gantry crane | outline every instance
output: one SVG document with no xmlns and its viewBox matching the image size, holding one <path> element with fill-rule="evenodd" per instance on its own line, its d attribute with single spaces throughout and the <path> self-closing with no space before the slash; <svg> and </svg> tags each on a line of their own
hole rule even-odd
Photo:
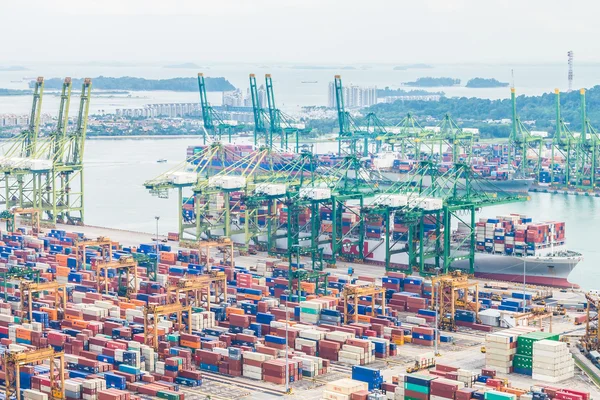
<svg viewBox="0 0 600 400">
<path fill-rule="evenodd" d="M 50 184 L 40 190 L 43 194 L 42 198 L 47 200 L 42 202 L 41 207 L 53 222 L 64 223 L 75 225 L 80 225 L 84 223 L 84 186 L 83 163 L 92 85 L 91 78 L 85 78 L 82 84 L 79 106 L 75 128 L 72 132 L 68 132 L 58 151 L 55 155 Z"/>
<path fill-rule="evenodd" d="M 587 115 L 586 104 L 585 89 L 580 89 L 580 99 L 582 126 L 579 143 L 578 153 L 582 155 L 578 159 L 578 170 L 580 174 L 578 181 L 583 189 L 596 190 L 598 185 L 598 174 L 600 170 L 600 135 L 592 125 Z"/>
<path fill-rule="evenodd" d="M 590 293 L 586 293 L 585 296 L 587 304 L 586 307 L 586 320 L 585 333 L 580 342 L 586 351 L 600 351 L 600 329 L 598 329 L 598 312 L 600 312 L 600 296 Z"/>
<path fill-rule="evenodd" d="M 215 138 L 221 140 L 224 133 L 228 133 L 228 141 L 231 142 L 232 130 L 233 126 L 225 122 L 208 102 L 205 82 L 203 73 L 198 73 L 198 82 L 199 88 L 201 109 L 204 126 L 203 145 Z"/>
<path fill-rule="evenodd" d="M 26 208 L 14 207 L 9 210 L 0 213 L 0 220 L 6 221 L 6 228 L 7 232 L 16 232 L 16 222 L 17 218 L 21 215 L 29 215 L 32 231 L 35 235 L 41 232 L 40 227 L 40 210 L 33 208 Z"/>
<path fill-rule="evenodd" d="M 41 349 L 22 352 L 8 352 L 4 353 L 3 358 L 4 370 L 6 375 L 5 384 L 5 392 L 7 400 L 11 399 L 20 400 L 22 387 L 20 379 L 20 374 L 21 368 L 27 365 L 36 365 L 43 362 L 49 362 L 49 368 L 50 391 L 48 398 L 52 400 L 61 400 L 65 399 L 65 372 L 64 353 L 55 351 L 50 347 Z"/>
<path fill-rule="evenodd" d="M 22 281 L 19 286 L 21 294 L 20 298 L 21 300 L 21 308 L 23 311 L 27 310 L 27 315 L 28 321 L 33 321 L 33 306 L 34 294 L 42 292 L 48 292 L 53 294 L 54 306 L 53 308 L 57 310 L 59 320 L 61 320 L 65 310 L 68 296 L 65 284 L 60 284 L 56 282 L 40 282 Z"/>
<path fill-rule="evenodd" d="M 571 185 L 574 178 L 578 182 L 580 173 L 584 172 L 582 162 L 578 159 L 581 154 L 578 150 L 580 138 L 571 132 L 561 115 L 560 102 L 560 94 L 559 89 L 555 89 L 556 109 L 556 130 L 553 138 L 551 151 L 550 170 L 551 184 L 555 183 L 555 175 L 557 171 L 556 160 L 557 152 L 565 159 L 564 178 L 566 185 Z M 580 172 L 577 169 L 582 168 Z M 539 176 L 535 179 L 539 180 Z"/>
<path fill-rule="evenodd" d="M 345 109 L 344 92 L 340 75 L 335 75 L 334 80 L 334 86 L 339 127 L 338 140 L 338 155 L 360 155 L 365 157 L 369 155 L 370 137 L 377 138 L 377 134 L 372 135 L 367 132 L 361 131 L 357 128 L 356 124 L 349 112 Z"/>
<path fill-rule="evenodd" d="M 43 77 L 38 77 L 34 84 L 33 98 L 32 105 L 27 128 L 8 143 L 8 147 L 1 160 L 1 168 L 3 176 L 0 182 L 0 202 L 8 209 L 14 206 L 25 207 L 30 207 L 34 206 L 35 190 L 35 182 L 37 178 L 31 168 L 38 169 L 38 163 L 34 166 L 30 159 L 36 154 L 41 118 L 41 111 L 44 88 L 44 81 Z"/>
<path fill-rule="evenodd" d="M 544 142 L 542 137 L 532 135 L 530 131 L 525 127 L 517 113 L 516 100 L 516 92 L 513 86 L 511 92 L 512 118 L 512 126 L 509 138 L 508 164 L 509 168 L 513 168 L 513 161 L 519 162 L 515 169 L 518 176 L 522 177 L 529 176 L 533 173 L 538 177 L 541 170 L 542 158 L 542 153 Z M 533 154 L 533 161 L 528 157 L 529 149 Z"/>
<path fill-rule="evenodd" d="M 268 138 L 269 133 L 266 122 L 267 113 L 261 103 L 257 84 L 255 74 L 250 74 L 249 76 L 251 97 L 252 101 L 254 122 L 254 145 L 257 146 L 263 137 L 266 142 L 272 142 L 272 138 Z"/>
<path fill-rule="evenodd" d="M 96 274 L 96 284 L 98 293 L 103 293 L 108 294 L 109 292 L 110 283 L 113 279 L 109 273 L 110 270 L 114 270 L 118 281 L 118 295 L 124 297 L 128 297 L 138 292 L 138 279 L 137 270 L 138 264 L 132 256 L 121 256 L 117 261 L 98 261 L 95 266 Z"/>
<path fill-rule="evenodd" d="M 221 271 L 211 271 L 210 274 L 186 277 L 179 280 L 176 284 L 167 286 L 167 291 L 168 299 L 175 303 L 181 303 L 194 308 L 202 308 L 206 310 L 210 310 L 211 304 L 223 304 L 227 303 L 227 282 L 226 275 Z M 212 293 L 214 293 L 214 303 L 211 300 Z"/>
<path fill-rule="evenodd" d="M 158 352 L 158 325 L 162 316 L 167 316 L 176 315 L 177 321 L 177 328 L 179 332 L 187 331 L 187 333 L 191 334 L 191 313 L 192 307 L 188 305 L 184 305 L 178 302 L 177 303 L 165 305 L 147 305 L 144 309 L 144 344 L 151 346 Z M 183 313 L 187 313 L 188 323 L 183 323 Z"/>
<path fill-rule="evenodd" d="M 543 324 L 545 320 L 548 320 L 549 325 L 548 332 L 552 333 L 552 321 L 554 316 L 552 311 L 548 311 L 545 307 L 539 307 L 527 312 L 521 313 L 507 312 L 501 311 L 501 316 L 504 320 L 505 316 L 513 320 L 516 326 L 522 325 L 518 322 L 525 321 L 527 326 L 532 322 L 537 323 L 539 320 L 539 326 L 541 330 L 544 330 Z"/>
<path fill-rule="evenodd" d="M 74 242 L 75 252 L 75 256 L 77 260 L 77 269 L 85 269 L 86 259 L 86 249 L 89 247 L 97 247 L 101 253 L 102 260 L 107 261 L 112 261 L 112 246 L 113 244 L 110 238 L 101 236 L 94 240 L 85 239 L 81 240 L 77 240 Z"/>
<path fill-rule="evenodd" d="M 374 317 L 378 315 L 376 308 L 377 306 L 381 307 L 382 313 L 385 308 L 385 289 L 374 285 L 345 285 L 342 292 L 342 296 L 344 300 L 344 323 L 358 322 L 358 312 L 359 298 L 367 296 L 370 296 L 371 300 L 371 311 L 369 314 Z"/>
<path fill-rule="evenodd" d="M 274 139 L 279 135 L 281 149 L 290 151 L 299 152 L 299 147 L 300 133 L 307 131 L 297 123 L 293 121 L 291 117 L 285 113 L 276 106 L 272 78 L 270 74 L 265 75 L 267 101 L 269 113 L 269 139 L 266 147 L 272 148 L 274 144 Z M 294 144 L 291 148 L 289 141 L 290 136 L 294 136 Z"/>
<path fill-rule="evenodd" d="M 478 293 L 478 282 L 469 280 L 468 276 L 457 271 L 448 274 L 431 277 L 432 284 L 431 304 L 439 315 L 438 324 L 439 329 L 452 331 L 456 331 L 457 327 L 455 317 L 455 313 L 457 309 L 462 309 L 474 312 L 478 321 L 479 304 Z M 474 297 L 472 302 L 468 299 L 471 291 Z"/>
</svg>

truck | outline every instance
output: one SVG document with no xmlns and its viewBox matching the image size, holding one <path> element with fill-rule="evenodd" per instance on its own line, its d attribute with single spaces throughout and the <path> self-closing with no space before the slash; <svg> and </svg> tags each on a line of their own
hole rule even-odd
<svg viewBox="0 0 600 400">
<path fill-rule="evenodd" d="M 418 371 L 435 367 L 436 363 L 435 356 L 435 352 L 427 352 L 416 356 L 414 365 L 406 369 L 406 373 L 413 373 Z"/>
</svg>

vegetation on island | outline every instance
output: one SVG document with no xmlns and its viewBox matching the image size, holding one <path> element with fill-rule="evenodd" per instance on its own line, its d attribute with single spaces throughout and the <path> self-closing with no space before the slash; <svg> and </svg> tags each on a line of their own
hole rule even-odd
<svg viewBox="0 0 600 400">
<path fill-rule="evenodd" d="M 4 72 L 23 71 L 29 71 L 29 69 L 23 66 L 16 65 L 14 66 L 1 66 L 0 64 L 0 71 Z"/>
<path fill-rule="evenodd" d="M 29 90 L 9 89 L 4 88 L 0 88 L 0 96 L 15 96 L 30 95 L 32 92 Z"/>
<path fill-rule="evenodd" d="M 467 88 L 487 88 L 508 87 L 509 83 L 499 81 L 493 78 L 481 78 L 477 77 L 469 80 L 466 85 Z"/>
<path fill-rule="evenodd" d="M 443 96 L 445 92 L 435 92 L 424 90 L 418 89 L 414 90 L 392 89 L 388 87 L 383 88 L 385 89 L 377 89 L 377 97 L 400 96 L 421 96 L 438 95 Z"/>
<path fill-rule="evenodd" d="M 450 86 L 459 85 L 461 81 L 460 79 L 445 77 L 421 77 L 415 81 L 402 83 L 406 86 L 423 87 L 445 87 Z"/>
<path fill-rule="evenodd" d="M 117 78 L 100 76 L 92 79 L 93 88 L 104 90 L 120 90 L 143 91 L 161 91 L 198 92 L 198 82 L 196 77 L 190 78 L 179 78 L 163 79 L 157 80 L 133 77 L 121 77 Z M 236 89 L 229 81 L 222 77 L 205 77 L 206 90 L 215 92 L 222 91 L 231 91 Z M 44 85 L 46 89 L 61 89 L 64 79 L 62 78 L 45 79 Z M 72 80 L 73 88 L 81 87 L 84 79 L 76 78 Z M 29 86 L 34 87 L 35 82 L 31 81 Z"/>
<path fill-rule="evenodd" d="M 363 113 L 373 112 L 387 124 L 394 125 L 398 123 L 409 113 L 421 121 L 433 118 L 439 120 L 448 112 L 454 119 L 460 121 L 462 126 L 469 127 L 483 127 L 482 134 L 486 131 L 490 132 L 490 136 L 507 136 L 510 128 L 508 124 L 501 125 L 498 121 L 512 119 L 511 99 L 507 88 L 507 98 L 495 100 L 462 97 L 451 98 L 443 97 L 438 101 L 411 100 L 377 104 L 363 111 Z M 539 96 L 528 96 L 522 95 L 517 97 L 517 112 L 521 120 L 528 123 L 533 130 L 543 130 L 553 133 L 555 128 L 556 106 L 556 98 L 554 93 L 546 93 Z M 570 129 L 576 131 L 581 129 L 581 111 L 580 94 L 577 90 L 569 93 L 561 93 L 561 116 L 568 125 Z M 586 92 L 587 115 L 593 126 L 600 127 L 600 86 L 595 86 Z"/>
</svg>

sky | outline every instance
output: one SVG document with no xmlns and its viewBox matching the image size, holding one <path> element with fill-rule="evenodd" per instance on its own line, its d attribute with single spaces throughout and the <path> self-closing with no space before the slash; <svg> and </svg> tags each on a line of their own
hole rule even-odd
<svg viewBox="0 0 600 400">
<path fill-rule="evenodd" d="M 210 63 L 290 63 L 319 64 L 394 63 L 532 63 L 565 62 L 567 50 L 573 50 L 579 62 L 600 62 L 600 24 L 596 23 L 600 10 L 600 2 L 588 0 L 340 0 L 5 0 L 0 0 L 2 50 L 0 65 L 33 62 L 63 63 L 70 62 L 175 63 L 181 62 Z"/>
</svg>

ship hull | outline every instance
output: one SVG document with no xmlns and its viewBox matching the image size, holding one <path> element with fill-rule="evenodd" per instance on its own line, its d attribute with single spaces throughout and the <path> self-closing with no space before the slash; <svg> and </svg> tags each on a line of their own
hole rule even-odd
<svg viewBox="0 0 600 400">
<path fill-rule="evenodd" d="M 536 257 L 532 256 L 520 257 L 491 254 L 476 253 L 475 260 L 475 274 L 476 278 L 504 281 L 518 283 L 523 283 L 525 273 L 525 284 L 531 284 L 565 288 L 578 287 L 578 285 L 573 284 L 568 281 L 568 277 L 580 260 L 580 257 L 575 256 L 571 257 Z M 465 269 L 469 267 L 468 262 L 464 261 L 458 261 L 453 264 L 454 267 Z"/>
</svg>

